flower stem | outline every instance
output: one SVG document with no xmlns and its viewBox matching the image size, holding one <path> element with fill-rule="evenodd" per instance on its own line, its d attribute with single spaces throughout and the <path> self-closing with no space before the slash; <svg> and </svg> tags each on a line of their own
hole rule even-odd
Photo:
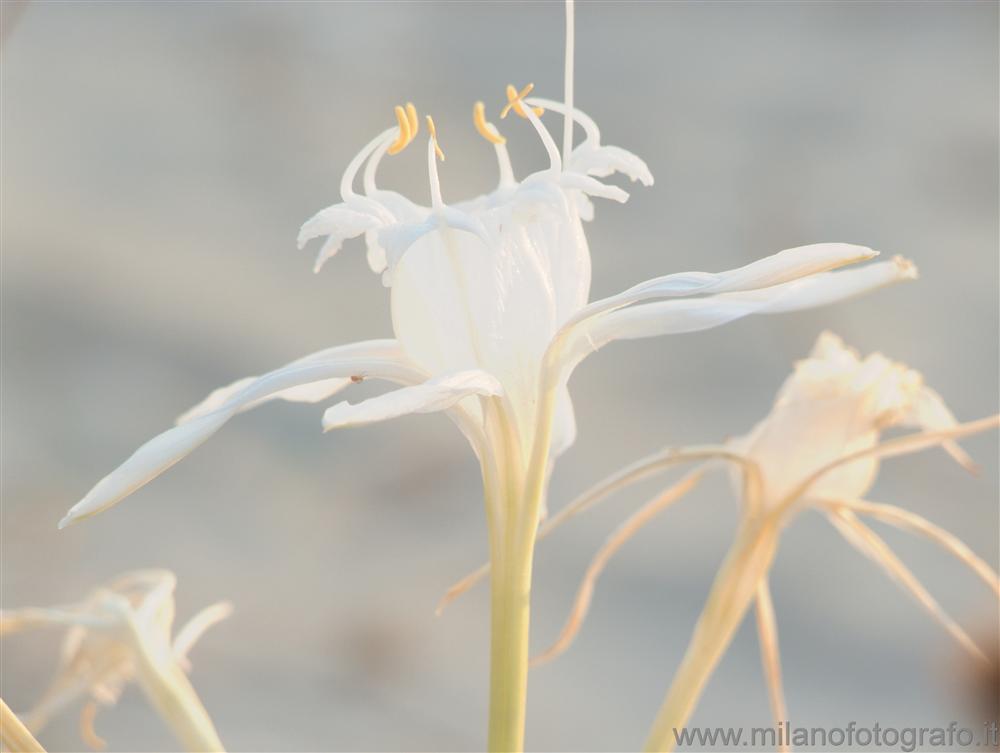
<svg viewBox="0 0 1000 753">
<path fill-rule="evenodd" d="M 685 655 L 658 714 L 645 746 L 645 751 L 669 751 L 674 748 L 679 733 L 689 720 L 703 689 L 751 603 L 759 583 L 771 564 L 777 544 L 778 522 L 772 518 L 755 521 L 744 521 L 726 559 L 720 568 Z"/>
<path fill-rule="evenodd" d="M 22 722 L 11 710 L 4 701 L 0 698 L 0 740 L 5 750 L 16 751 L 20 753 L 45 753 L 44 749 Z"/>
<path fill-rule="evenodd" d="M 539 512 L 545 491 L 545 460 L 547 456 L 552 421 L 544 421 L 535 441 L 541 443 L 534 450 L 542 459 L 533 456 L 527 476 L 522 476 L 508 453 L 507 472 L 500 503 L 504 510 L 500 520 L 492 519 L 491 564 L 491 603 L 490 700 L 488 736 L 488 750 L 492 753 L 517 753 L 523 750 L 526 713 L 531 588 L 533 557 L 538 528 Z"/>
<path fill-rule="evenodd" d="M 527 546 L 514 546 L 491 571 L 491 602 L 492 608 L 490 694 L 488 749 L 493 753 L 515 753 L 523 749 L 526 708 L 531 575 L 533 542 Z"/>
<path fill-rule="evenodd" d="M 171 655 L 167 656 L 149 645 L 138 625 L 130 616 L 129 625 L 136 651 L 136 676 L 141 687 L 159 715 L 188 751 L 203 753 L 212 753 L 224 750 L 213 723 L 186 675 Z"/>
</svg>

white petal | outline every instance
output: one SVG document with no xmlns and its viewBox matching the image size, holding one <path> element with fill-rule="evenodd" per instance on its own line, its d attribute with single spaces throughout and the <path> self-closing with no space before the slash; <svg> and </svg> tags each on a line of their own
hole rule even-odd
<svg viewBox="0 0 1000 753">
<path fill-rule="evenodd" d="M 351 209 L 342 204 L 325 207 L 303 224 L 300 229 L 297 240 L 298 248 L 303 248 L 308 241 L 317 237 L 335 234 L 345 239 L 354 237 L 377 225 L 377 219 L 368 214 Z"/>
<path fill-rule="evenodd" d="M 889 261 L 867 265 L 854 269 L 821 274 L 788 283 L 783 293 L 773 298 L 766 308 L 766 313 L 778 313 L 818 307 L 836 302 L 898 282 L 914 280 L 918 277 L 916 268 L 910 261 L 898 256 Z"/>
<path fill-rule="evenodd" d="M 356 404 L 341 402 L 328 409 L 323 418 L 323 430 L 368 424 L 414 413 L 430 413 L 448 409 L 464 398 L 475 395 L 488 396 L 499 396 L 503 389 L 494 376 L 479 370 L 469 370 L 434 378 L 421 384 L 402 388 Z"/>
<path fill-rule="evenodd" d="M 595 214 L 595 208 L 593 203 L 584 193 L 578 193 L 575 198 L 577 211 L 581 220 L 588 222 L 593 221 Z"/>
<path fill-rule="evenodd" d="M 215 433 L 227 421 L 246 407 L 293 388 L 335 378 L 372 376 L 406 384 L 420 381 L 424 376 L 398 352 L 389 358 L 386 354 L 386 340 L 355 344 L 328 350 L 322 358 L 317 354 L 260 377 L 244 387 L 214 410 L 164 432 L 143 445 L 119 467 L 99 482 L 80 502 L 73 506 L 60 523 L 60 527 L 109 508 L 159 475 L 188 454 Z M 370 346 L 372 355 L 365 352 Z"/>
<path fill-rule="evenodd" d="M 903 425 L 918 427 L 926 431 L 933 431 L 953 428 L 958 425 L 956 418 L 936 391 L 925 385 L 921 389 L 904 419 Z M 977 466 L 959 445 L 951 440 L 942 444 L 946 452 L 961 465 L 968 470 L 973 471 L 977 470 Z"/>
<path fill-rule="evenodd" d="M 371 270 L 378 275 L 384 272 L 387 266 L 387 258 L 385 250 L 379 242 L 377 231 L 369 231 L 365 233 L 366 251 L 366 259 Z"/>
<path fill-rule="evenodd" d="M 573 404 L 567 387 L 563 385 L 559 389 L 556 401 L 550 449 L 550 458 L 555 459 L 569 448 L 575 441 L 577 434 L 577 428 Z"/>
<path fill-rule="evenodd" d="M 660 298 L 671 298 L 751 290 L 769 287 L 872 258 L 879 254 L 866 247 L 841 243 L 822 243 L 788 249 L 735 269 L 717 273 L 698 272 L 676 273 L 643 282 L 617 295 L 596 301 L 585 307 L 571 320 L 570 325 L 601 313 Z"/>
<path fill-rule="evenodd" d="M 645 162 L 635 154 L 616 146 L 594 146 L 585 143 L 573 151 L 568 164 L 569 169 L 598 177 L 607 177 L 618 171 L 626 175 L 633 181 L 638 181 L 646 187 L 653 185 L 654 179 Z"/>
<path fill-rule="evenodd" d="M 622 172 L 634 181 L 638 180 L 646 186 L 653 185 L 653 178 L 648 168 L 642 159 L 628 151 L 616 146 L 601 146 L 600 141 L 600 131 L 592 118 L 577 108 L 572 109 L 573 118 L 584 130 L 586 134 L 585 140 L 572 150 L 566 166 L 568 170 L 586 173 L 598 177 L 606 177 L 616 172 Z M 537 97 L 533 97 L 526 100 L 528 104 L 545 108 L 564 115 L 570 111 L 564 103 Z"/>
<path fill-rule="evenodd" d="M 321 402 L 352 383 L 351 378 L 333 378 L 295 386 L 266 396 L 260 400 L 243 405 L 240 410 L 245 411 L 256 407 L 264 402 L 278 399 L 293 402 L 303 402 L 310 403 Z M 286 366 L 300 365 L 348 355 L 354 353 L 368 357 L 402 358 L 402 351 L 398 342 L 391 339 L 366 341 L 356 344 L 325 349 L 296 360 Z M 248 376 L 213 391 L 209 396 L 177 418 L 176 423 L 181 424 L 216 410 L 232 397 L 257 380 L 260 376 Z"/>
<path fill-rule="evenodd" d="M 537 222 L 523 227 L 515 222 L 504 223 L 488 212 L 485 220 L 493 244 L 487 246 L 474 234 L 445 229 L 426 234 L 410 247 L 393 271 L 391 305 L 394 332 L 412 360 L 429 374 L 438 375 L 473 369 L 485 370 L 500 380 L 514 409 L 519 428 L 526 432 L 533 417 L 541 359 L 556 328 L 558 305 L 564 294 L 568 303 L 589 276 L 589 265 L 582 264 L 578 251 L 586 258 L 586 248 L 574 245 L 574 229 L 565 222 Z M 575 265 L 574 288 L 556 289 L 564 274 L 551 266 L 547 251 L 560 251 L 566 279 Z M 470 412 L 478 406 L 467 400 Z"/>
<path fill-rule="evenodd" d="M 622 203 L 628 200 L 629 194 L 619 187 L 602 183 L 596 179 L 580 173 L 565 172 L 560 175 L 559 183 L 565 189 L 574 189 L 579 190 L 589 195 L 613 200 Z"/>
<path fill-rule="evenodd" d="M 314 271 L 318 272 L 326 261 L 337 253 L 345 240 L 353 238 L 380 226 L 382 222 L 376 215 L 350 208 L 343 204 L 338 204 L 322 210 L 304 223 L 299 231 L 297 243 L 301 250 L 310 239 L 322 236 L 329 236 L 321 249 L 314 264 Z"/>
<path fill-rule="evenodd" d="M 631 339 L 704 330 L 756 313 L 777 313 L 810 308 L 828 304 L 879 288 L 892 283 L 914 278 L 912 264 L 899 260 L 868 265 L 858 269 L 818 274 L 765 288 L 690 299 L 661 301 L 617 310 L 591 319 L 577 326 L 565 355 L 566 363 L 574 365 L 587 354 L 616 339 Z"/>
</svg>

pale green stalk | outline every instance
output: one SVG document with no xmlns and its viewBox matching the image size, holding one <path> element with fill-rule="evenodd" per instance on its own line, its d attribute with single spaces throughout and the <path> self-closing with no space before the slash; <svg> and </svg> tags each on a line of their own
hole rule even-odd
<svg viewBox="0 0 1000 753">
<path fill-rule="evenodd" d="M 172 656 L 162 656 L 148 645 L 141 628 L 129 613 L 128 624 L 135 649 L 136 677 L 140 685 L 159 715 L 188 751 L 202 753 L 213 753 L 224 750 L 213 723 L 186 675 Z"/>
<path fill-rule="evenodd" d="M 526 482 L 515 431 L 506 419 L 506 414 L 501 407 L 495 414 L 502 436 L 496 443 L 501 492 L 493 499 L 487 499 L 491 541 L 491 655 L 488 748 L 492 753 L 512 753 L 523 750 L 526 710 L 532 565 L 539 511 L 544 490 L 544 458 L 541 462 L 543 473 L 540 483 L 530 483 L 535 476 L 529 472 Z M 535 466 L 538 454 L 547 459 L 551 424 L 550 419 L 541 421 L 550 428 L 538 433 L 530 468 Z"/>
<path fill-rule="evenodd" d="M 748 520 L 743 523 L 725 561 L 716 578 L 685 655 L 655 721 L 645 746 L 645 751 L 671 751 L 676 745 L 676 735 L 687 723 L 704 687 L 730 642 L 752 601 L 762 578 L 766 575 L 774 556 L 779 533 L 777 519 L 771 516 L 763 519 Z"/>
<path fill-rule="evenodd" d="M 488 749 L 494 753 L 510 753 L 523 750 L 526 709 L 531 576 L 534 540 L 517 542 L 509 535 L 499 561 L 495 560 L 491 578 L 491 603 L 492 613 L 490 695 Z"/>
<path fill-rule="evenodd" d="M 18 717 L 14 714 L 4 701 L 0 698 L 0 742 L 5 750 L 9 750 L 18 753 L 45 753 L 44 749 Z"/>
</svg>

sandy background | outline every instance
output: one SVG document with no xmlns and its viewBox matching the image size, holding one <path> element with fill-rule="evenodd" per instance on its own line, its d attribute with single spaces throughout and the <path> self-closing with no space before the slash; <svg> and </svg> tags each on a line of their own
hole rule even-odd
<svg viewBox="0 0 1000 753">
<path fill-rule="evenodd" d="M 295 251 L 298 224 L 334 199 L 340 173 L 356 150 L 390 121 L 391 106 L 409 98 L 435 117 L 449 160 L 441 167 L 446 201 L 489 189 L 496 177 L 492 153 L 470 127 L 470 103 L 482 97 L 495 113 L 505 84 L 534 80 L 541 95 L 561 94 L 562 12 L 559 3 L 34 3 L 29 6 L 2 51 L 2 605 L 7 607 L 68 601 L 124 569 L 160 565 L 178 572 L 180 618 L 219 598 L 232 598 L 238 611 L 195 649 L 193 680 L 231 750 L 468 750 L 484 744 L 489 599 L 483 588 L 436 620 L 432 608 L 445 588 L 485 555 L 485 534 L 474 458 L 446 418 L 427 416 L 322 436 L 317 407 L 274 405 L 241 417 L 187 461 L 109 513 L 61 533 L 55 522 L 95 481 L 212 388 L 331 344 L 389 334 L 386 294 L 354 245 L 314 277 L 311 250 Z M 823 240 L 852 241 L 915 259 L 921 281 L 823 311 L 746 320 L 710 333 L 610 346 L 573 377 L 581 438 L 556 469 L 551 498 L 553 508 L 621 464 L 665 444 L 713 441 L 746 430 L 763 414 L 792 363 L 826 327 L 865 351 L 879 349 L 922 370 L 962 419 L 998 411 L 997 3 L 716 3 L 582 4 L 578 11 L 577 102 L 600 122 L 606 139 L 643 155 L 658 181 L 624 206 L 602 203 L 590 232 L 596 297 L 665 271 L 728 268 L 782 248 Z M 789 529 L 773 577 L 791 719 L 796 725 L 933 725 L 981 718 L 965 657 L 936 624 L 816 515 L 805 515 Z M 639 746 L 676 666 L 735 522 L 735 503 L 719 477 L 640 535 L 612 565 L 598 588 L 590 620 L 570 654 L 532 674 L 527 742 L 532 749 L 605 750 Z M 992 435 L 965 443 L 984 471 L 971 479 L 939 452 L 890 462 L 871 497 L 915 510 L 954 531 L 995 567 L 998 559 L 997 441 Z M 659 487 L 652 482 L 569 527 L 539 550 L 533 634 L 538 649 L 555 637 L 585 564 L 610 527 Z M 997 608 L 987 588 L 932 546 L 888 531 L 887 537 L 946 607 L 987 645 L 997 645 Z M 766 725 L 770 720 L 752 623 L 745 624 L 703 698 L 695 723 Z M 0 692 L 16 710 L 28 707 L 49 679 L 59 636 L 50 632 L 4 641 Z M 174 743 L 134 688 L 97 725 L 114 750 L 163 750 Z M 422 149 L 386 163 L 381 183 L 426 197 Z M 542 152 L 526 126 L 507 126 L 519 175 L 541 164 Z M 53 751 L 82 747 L 70 715 L 40 736 Z"/>
</svg>

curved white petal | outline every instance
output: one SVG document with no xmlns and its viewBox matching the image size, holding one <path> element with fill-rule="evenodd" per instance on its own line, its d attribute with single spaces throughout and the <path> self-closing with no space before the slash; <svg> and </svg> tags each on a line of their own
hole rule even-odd
<svg viewBox="0 0 1000 753">
<path fill-rule="evenodd" d="M 559 184 L 565 189 L 573 189 L 581 191 L 588 195 L 613 200 L 623 204 L 629 197 L 628 193 L 619 187 L 602 183 L 594 178 L 582 173 L 565 172 L 560 175 Z"/>
<path fill-rule="evenodd" d="M 231 418 L 245 408 L 293 388 L 335 378 L 355 378 L 376 377 L 407 384 L 421 382 L 426 376 L 398 352 L 390 356 L 386 354 L 386 340 L 329 349 L 323 357 L 313 356 L 269 373 L 246 385 L 211 412 L 204 413 L 153 438 L 139 448 L 119 467 L 99 482 L 81 501 L 74 505 L 60 523 L 60 527 L 109 508 L 165 471 L 209 438 Z M 371 355 L 365 352 L 366 346 L 371 346 Z"/>
<path fill-rule="evenodd" d="M 958 425 L 958 421 L 937 392 L 924 384 L 918 393 L 907 414 L 903 420 L 903 425 L 921 428 L 926 431 L 934 431 L 954 428 Z M 942 444 L 943 449 L 957 462 L 969 471 L 977 471 L 977 465 L 955 441 L 947 441 Z"/>
<path fill-rule="evenodd" d="M 352 378 L 334 378 L 298 385 L 265 396 L 259 400 L 245 404 L 240 408 L 241 412 L 254 408 L 262 403 L 277 399 L 293 402 L 315 403 L 325 400 L 352 383 Z M 291 362 L 285 368 L 349 355 L 353 353 L 367 357 L 404 358 L 401 347 L 395 339 L 381 339 L 324 349 Z M 182 424 L 216 410 L 259 378 L 259 376 L 249 376 L 217 389 L 202 401 L 178 417 L 175 423 Z"/>
<path fill-rule="evenodd" d="M 764 288 L 689 299 L 660 301 L 617 310 L 588 320 L 577 326 L 564 353 L 564 362 L 570 369 L 589 353 L 616 339 L 631 339 L 704 330 L 756 313 L 777 313 L 812 308 L 832 303 L 900 281 L 911 279 L 916 275 L 912 265 L 904 260 L 897 259 L 850 270 L 821 273 Z"/>
<path fill-rule="evenodd" d="M 378 224 L 377 219 L 369 214 L 360 212 L 349 208 L 343 204 L 337 204 L 322 209 L 302 225 L 298 234 L 297 241 L 298 248 L 302 250 L 308 241 L 321 236 L 337 235 L 344 239 L 355 237 Z"/>
<path fill-rule="evenodd" d="M 574 409 L 568 388 L 563 384 L 559 389 L 556 399 L 551 443 L 549 453 L 553 460 L 568 449 L 575 441 L 577 434 L 577 428 Z"/>
<path fill-rule="evenodd" d="M 351 378 L 332 378 L 293 387 L 267 396 L 256 402 L 242 406 L 241 411 L 249 410 L 264 402 L 277 399 L 293 402 L 316 403 L 327 399 L 351 384 Z M 225 403 L 229 398 L 254 382 L 258 377 L 253 376 L 240 379 L 229 385 L 216 389 L 206 399 L 177 418 L 176 423 L 181 424 L 211 412 Z"/>
<path fill-rule="evenodd" d="M 621 172 L 634 181 L 638 180 L 645 186 L 653 185 L 653 177 L 643 160 L 625 149 L 615 146 L 605 146 L 600 144 L 600 131 L 593 119 L 577 108 L 572 108 L 572 118 L 585 129 L 586 139 L 573 149 L 567 161 L 566 170 L 581 172 L 599 177 L 606 177 L 616 172 Z M 571 111 L 565 103 L 538 97 L 532 97 L 526 100 L 527 104 L 541 107 L 565 115 Z"/>
<path fill-rule="evenodd" d="M 329 236 L 322 247 L 314 264 L 314 272 L 318 272 L 326 261 L 338 253 L 344 241 L 361 235 L 382 225 L 382 219 L 372 212 L 360 211 L 348 207 L 344 204 L 337 204 L 321 210 L 302 225 L 297 238 L 297 245 L 301 250 L 311 239 L 322 236 Z"/>
<path fill-rule="evenodd" d="M 413 413 L 428 413 L 446 410 L 465 398 L 471 396 L 498 396 L 502 394 L 502 387 L 497 379 L 482 370 L 467 370 L 434 378 L 417 385 L 405 387 L 356 404 L 341 402 L 329 408 L 323 416 L 323 431 L 351 426 L 358 426 L 389 419 Z"/>
<path fill-rule="evenodd" d="M 635 154 L 616 146 L 594 146 L 585 143 L 573 151 L 568 163 L 568 169 L 599 177 L 607 177 L 617 172 L 623 173 L 633 181 L 637 181 L 647 187 L 653 185 L 654 179 L 646 163 Z"/>
<path fill-rule="evenodd" d="M 504 386 L 505 395 L 513 407 L 518 425 L 526 432 L 532 417 L 541 360 L 556 327 L 560 302 L 579 295 L 582 273 L 570 281 L 569 266 L 584 267 L 578 257 L 587 251 L 578 247 L 570 223 L 542 221 L 524 225 L 498 217 L 501 212 L 484 214 L 491 243 L 486 245 L 476 234 L 443 229 L 428 233 L 412 244 L 392 271 L 392 316 L 394 332 L 411 359 L 430 374 L 446 374 L 477 368 L 494 375 Z M 550 255 L 561 251 L 564 258 L 555 261 Z M 559 287 L 565 281 L 575 285 Z"/>
<path fill-rule="evenodd" d="M 735 269 L 717 273 L 699 272 L 675 273 L 645 281 L 619 294 L 593 302 L 579 311 L 566 325 L 570 326 L 596 315 L 655 299 L 714 294 L 766 288 L 875 257 L 878 253 L 866 247 L 842 243 L 820 243 L 785 250 Z"/>
<path fill-rule="evenodd" d="M 588 222 L 593 221 L 595 214 L 595 208 L 593 203 L 584 193 L 578 193 L 575 197 L 576 210 L 581 220 Z"/>
<path fill-rule="evenodd" d="M 172 652 L 178 660 L 184 662 L 193 646 L 208 629 L 230 616 L 233 611 L 232 602 L 222 601 L 209 606 L 201 610 L 189 620 L 185 624 L 177 633 L 172 644 Z"/>
</svg>

